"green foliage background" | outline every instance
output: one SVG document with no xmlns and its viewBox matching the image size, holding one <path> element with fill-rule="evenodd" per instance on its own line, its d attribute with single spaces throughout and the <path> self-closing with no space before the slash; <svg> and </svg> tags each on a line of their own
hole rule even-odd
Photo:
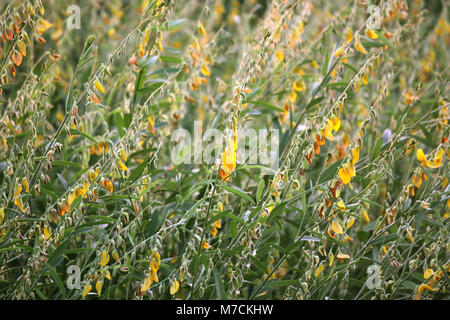
<svg viewBox="0 0 450 320">
<path fill-rule="evenodd" d="M 278 0 L 269 1 L 199 0 L 175 1 L 79 0 L 81 29 L 67 29 L 69 2 L 56 0 L 38 1 L 2 1 L 0 28 L 2 32 L 0 62 L 1 87 L 0 104 L 0 298 L 5 299 L 346 299 L 448 299 L 449 262 L 448 69 L 449 42 L 448 1 L 383 1 L 382 23 L 375 40 L 366 33 L 367 5 L 382 5 L 376 1 L 312 1 Z M 173 131 L 182 127 L 192 132 L 194 120 L 201 120 L 204 128 L 230 129 L 236 126 L 280 130 L 280 168 L 272 175 L 262 175 L 263 166 L 238 163 L 228 182 L 220 178 L 221 165 L 174 165 L 171 156 Z M 342 184 L 339 172 L 358 145 L 360 152 L 350 184 Z M 313 150 L 331 118 L 341 120 L 333 141 L 326 138 L 318 153 Z M 367 267 L 376 264 L 381 268 L 381 288 L 367 288 Z M 81 288 L 70 289 L 66 284 L 70 264 L 81 268 Z M 431 162 L 442 151 L 440 165 L 433 168 L 417 160 L 417 149 L 422 149 Z M 332 234 L 332 221 L 342 226 L 343 234 Z M 355 49 L 358 36 L 367 53 Z M 153 280 L 148 290 L 141 290 L 149 277 Z M 306 85 L 304 90 L 294 90 L 294 83 Z M 151 260 L 158 266 L 152 274 Z M 120 171 L 119 160 L 128 168 Z M 337 208 L 341 200 L 346 210 Z"/>
</svg>

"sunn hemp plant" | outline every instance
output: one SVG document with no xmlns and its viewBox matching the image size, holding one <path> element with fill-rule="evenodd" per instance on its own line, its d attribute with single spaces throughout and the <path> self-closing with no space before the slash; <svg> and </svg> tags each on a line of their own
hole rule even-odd
<svg viewBox="0 0 450 320">
<path fill-rule="evenodd" d="M 443 0 L 328 1 L 324 0 L 161 0 L 112 1 L 5 0 L 0 5 L 0 299 L 449 299 L 450 227 L 448 56 L 450 42 L 449 1 Z M 237 157 L 239 151 L 264 149 L 255 138 L 238 145 L 240 130 L 245 127 L 260 132 L 277 132 L 275 168 Z M 202 136 L 177 149 L 176 129 L 192 132 L 198 120 L 203 130 L 216 129 L 223 133 L 218 144 L 224 148 L 212 151 L 213 163 L 192 161 L 191 157 L 202 157 L 212 139 Z M 190 154 L 182 163 L 174 162 L 174 155 Z M 369 270 L 378 270 L 375 286 Z"/>
</svg>

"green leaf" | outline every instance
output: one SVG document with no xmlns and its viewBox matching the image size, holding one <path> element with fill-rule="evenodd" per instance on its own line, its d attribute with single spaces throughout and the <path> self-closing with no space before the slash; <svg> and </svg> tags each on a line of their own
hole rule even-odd
<svg viewBox="0 0 450 320">
<path fill-rule="evenodd" d="M 223 300 L 227 298 L 224 288 L 223 282 L 221 277 L 219 273 L 216 268 L 217 267 L 213 267 L 213 272 L 215 284 L 216 293 L 217 297 L 219 300 Z"/>
<path fill-rule="evenodd" d="M 264 191 L 265 185 L 265 181 L 263 178 L 258 185 L 256 195 L 256 202 L 259 203 L 261 199 L 262 193 Z"/>
<path fill-rule="evenodd" d="M 51 276 L 55 282 L 62 294 L 65 299 L 67 299 L 67 297 L 64 285 L 61 279 L 56 271 L 51 265 L 46 262 L 44 264 L 50 273 Z"/>
<path fill-rule="evenodd" d="M 257 105 L 257 106 L 261 106 L 268 109 L 272 111 L 278 112 L 282 112 L 284 111 L 283 109 L 279 107 L 263 101 L 257 100 L 259 101 L 246 101 L 247 103 Z"/>
<path fill-rule="evenodd" d="M 252 203 L 252 204 L 256 204 L 255 203 L 254 199 L 238 187 L 230 185 L 222 185 L 222 188 Z"/>
</svg>

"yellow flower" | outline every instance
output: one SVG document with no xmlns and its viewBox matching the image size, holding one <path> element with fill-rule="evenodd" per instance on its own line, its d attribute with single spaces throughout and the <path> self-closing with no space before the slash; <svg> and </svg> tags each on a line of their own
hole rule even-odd
<svg viewBox="0 0 450 320">
<path fill-rule="evenodd" d="M 105 93 L 105 90 L 99 81 L 100 80 L 96 80 L 95 82 L 95 86 L 98 91 L 102 93 Z"/>
<path fill-rule="evenodd" d="M 88 284 L 83 291 L 82 296 L 83 297 L 87 296 L 88 293 L 92 290 L 92 286 L 89 284 Z"/>
<path fill-rule="evenodd" d="M 96 171 L 95 169 L 95 171 L 91 169 L 89 172 L 89 178 L 92 183 L 98 175 L 99 169 L 98 167 Z"/>
<path fill-rule="evenodd" d="M 354 217 L 350 217 L 347 222 L 346 227 L 347 231 L 349 229 L 354 225 L 355 219 Z"/>
<path fill-rule="evenodd" d="M 127 171 L 128 169 L 126 165 L 121 161 L 123 160 L 119 160 L 118 163 L 119 169 L 123 171 Z"/>
<path fill-rule="evenodd" d="M 358 34 L 355 38 L 355 41 L 354 46 L 356 50 L 364 54 L 365 54 L 369 53 L 367 51 L 362 44 L 361 44 L 359 35 Z"/>
<path fill-rule="evenodd" d="M 201 246 L 203 250 L 204 249 L 207 249 L 212 248 L 211 245 L 210 245 L 205 241 L 203 241 Z"/>
<path fill-rule="evenodd" d="M 51 240 L 51 234 L 50 230 L 46 227 L 44 227 L 43 232 L 45 241 L 46 240 Z"/>
<path fill-rule="evenodd" d="M 3 221 L 5 216 L 4 212 L 5 208 L 0 208 L 0 225 L 1 225 Z"/>
<path fill-rule="evenodd" d="M 365 73 L 362 78 L 362 81 L 364 85 L 367 85 L 368 83 L 368 73 Z"/>
<path fill-rule="evenodd" d="M 422 166 L 425 167 L 433 168 L 438 168 L 440 167 L 442 163 L 442 159 L 445 153 L 443 149 L 441 148 L 440 148 L 432 160 L 428 160 L 422 149 L 418 149 L 416 154 L 418 161 L 420 161 Z"/>
<path fill-rule="evenodd" d="M 206 64 L 201 68 L 201 72 L 204 76 L 209 77 L 211 74 L 209 69 L 207 65 Z"/>
<path fill-rule="evenodd" d="M 348 44 L 349 43 L 351 42 L 353 38 L 353 34 L 352 29 L 348 29 L 346 36 L 346 40 Z"/>
<path fill-rule="evenodd" d="M 428 161 L 422 149 L 420 147 L 417 151 L 416 156 L 417 156 L 417 160 L 422 163 L 422 166 L 426 167 L 426 164 Z"/>
<path fill-rule="evenodd" d="M 442 159 L 445 153 L 443 149 L 441 148 L 436 154 L 434 158 L 430 161 L 427 164 L 428 167 L 433 168 L 438 168 L 440 167 L 442 163 Z"/>
<path fill-rule="evenodd" d="M 352 163 L 354 166 L 359 159 L 359 147 L 357 146 L 351 150 L 352 156 Z"/>
<path fill-rule="evenodd" d="M 342 181 L 342 183 L 347 184 L 351 181 L 351 177 L 345 164 L 343 167 L 339 169 L 338 174 L 339 176 Z"/>
<path fill-rule="evenodd" d="M 289 101 L 291 102 L 295 102 L 297 98 L 297 94 L 295 90 L 291 90 L 289 96 Z M 289 111 L 285 109 L 285 112 Z"/>
<path fill-rule="evenodd" d="M 105 188 L 106 189 L 111 193 L 113 192 L 113 186 L 112 182 L 108 179 L 105 179 L 103 185 Z"/>
<path fill-rule="evenodd" d="M 407 236 L 408 241 L 412 243 L 414 240 L 414 236 L 413 238 L 412 232 L 410 228 L 409 227 L 406 231 L 407 235 L 406 238 Z"/>
<path fill-rule="evenodd" d="M 16 184 L 14 194 L 14 198 L 17 198 L 20 194 L 22 191 L 22 186 L 20 184 Z"/>
<path fill-rule="evenodd" d="M 47 30 L 53 26 L 54 25 L 50 22 L 46 20 L 41 18 L 38 22 L 36 29 L 39 33 L 40 34 L 44 33 Z"/>
<path fill-rule="evenodd" d="M 18 46 L 19 50 L 23 56 L 26 56 L 26 47 L 23 41 L 21 40 L 18 41 Z"/>
<path fill-rule="evenodd" d="M 333 220 L 331 226 L 331 228 L 335 234 L 343 234 L 343 230 L 341 225 L 340 224 L 337 220 Z"/>
<path fill-rule="evenodd" d="M 326 125 L 325 123 L 325 127 L 322 131 L 321 129 L 322 136 L 323 136 L 329 140 L 332 141 L 334 141 L 334 137 L 332 133 L 333 127 L 334 129 L 334 124 L 331 120 L 327 120 Z"/>
<path fill-rule="evenodd" d="M 375 31 L 367 29 L 365 33 L 367 37 L 369 37 L 371 39 L 377 39 L 378 37 L 378 36 Z"/>
<path fill-rule="evenodd" d="M 28 194 L 29 190 L 29 185 L 28 181 L 26 177 L 24 177 L 22 181 L 22 184 L 25 190 L 25 192 L 27 192 Z"/>
<path fill-rule="evenodd" d="M 126 162 L 128 159 L 125 151 L 122 149 L 121 152 L 120 156 L 123 162 Z"/>
<path fill-rule="evenodd" d="M 147 276 L 142 284 L 141 283 L 140 291 L 143 292 L 147 291 L 149 289 L 153 282 L 153 280 L 151 276 Z"/>
<path fill-rule="evenodd" d="M 344 50 L 344 47 L 342 46 L 339 48 L 338 48 L 334 54 L 335 57 L 337 57 L 341 56 Z"/>
<path fill-rule="evenodd" d="M 102 257 L 99 263 L 102 267 L 105 267 L 108 263 L 110 258 L 108 253 L 104 250 L 103 250 L 101 254 L 102 254 Z"/>
<path fill-rule="evenodd" d="M 293 84 L 293 86 L 294 90 L 299 92 L 302 91 L 306 90 L 306 86 L 304 81 L 302 80 L 300 81 L 295 81 Z"/>
<path fill-rule="evenodd" d="M 346 207 L 343 201 L 341 200 L 340 199 L 337 203 L 338 208 L 342 211 L 345 211 L 346 209 Z"/>
<path fill-rule="evenodd" d="M 25 209 L 21 198 L 19 197 L 17 197 L 14 201 L 14 203 L 19 209 L 23 214 L 25 211 Z"/>
<path fill-rule="evenodd" d="M 98 296 L 102 296 L 101 295 L 103 283 L 103 281 L 97 281 L 96 284 L 96 289 Z"/>
<path fill-rule="evenodd" d="M 418 287 L 417 294 L 415 297 L 416 300 L 420 299 L 420 296 L 422 292 L 426 290 L 429 291 L 436 291 L 437 289 L 431 287 L 430 285 L 426 284 L 422 284 Z"/>
<path fill-rule="evenodd" d="M 333 115 L 331 119 L 331 120 L 333 124 L 333 129 L 336 133 L 339 129 L 341 124 L 339 117 L 338 117 L 334 115 Z"/>
<path fill-rule="evenodd" d="M 424 279 L 427 280 L 434 275 L 434 271 L 431 269 L 426 269 L 424 273 Z"/>
<path fill-rule="evenodd" d="M 355 176 L 355 170 L 354 166 L 352 162 L 348 161 L 343 167 L 339 169 L 338 174 L 340 178 L 344 184 L 348 184 L 351 180 L 351 178 Z"/>
<path fill-rule="evenodd" d="M 180 286 L 178 281 L 175 279 L 171 281 L 170 288 L 170 294 L 173 295 L 179 290 L 179 286 Z"/>
<path fill-rule="evenodd" d="M 207 36 L 207 34 L 202 23 L 200 21 L 198 25 L 198 30 L 201 35 L 203 36 Z"/>
<path fill-rule="evenodd" d="M 278 50 L 275 54 L 275 55 L 279 62 L 282 62 L 284 59 L 284 55 L 282 51 Z"/>
<path fill-rule="evenodd" d="M 229 176 L 231 173 L 236 167 L 236 154 L 237 144 L 234 138 L 235 137 L 229 137 L 228 142 L 228 144 L 222 154 L 222 168 L 220 172 L 219 173 L 222 179 L 226 181 L 230 180 L 229 179 Z"/>
<path fill-rule="evenodd" d="M 331 253 L 329 256 L 329 261 L 330 259 L 329 266 L 331 267 L 333 265 L 334 259 L 335 258 L 334 254 Z"/>
<path fill-rule="evenodd" d="M 115 249 L 112 253 L 112 256 L 115 261 L 119 261 L 120 259 L 117 251 Z"/>
<path fill-rule="evenodd" d="M 370 219 L 366 211 L 367 210 L 362 210 L 361 214 L 364 221 L 366 223 L 370 222 Z"/>
<path fill-rule="evenodd" d="M 315 273 L 315 276 L 316 278 L 320 276 L 320 275 L 323 271 L 324 270 L 324 266 L 322 263 L 317 269 Z"/>
</svg>

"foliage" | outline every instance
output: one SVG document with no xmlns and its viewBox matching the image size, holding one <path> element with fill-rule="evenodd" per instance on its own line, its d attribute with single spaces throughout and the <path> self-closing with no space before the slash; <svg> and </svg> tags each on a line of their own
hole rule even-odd
<svg viewBox="0 0 450 320">
<path fill-rule="evenodd" d="M 448 49 L 450 41 L 448 1 L 384 0 L 380 29 L 367 29 L 367 1 L 285 0 L 262 1 L 210 0 L 79 1 L 81 29 L 68 29 L 67 21 L 72 18 L 65 0 L 15 0 L 1 2 L 0 91 L 0 298 L 10 299 L 448 299 L 450 193 L 448 159 Z M 172 161 L 173 133 L 178 127 L 192 131 L 197 119 L 203 126 L 236 133 L 238 128 L 275 129 L 280 131 L 279 170 L 264 176 L 264 166 L 245 163 L 219 164 L 176 164 Z M 81 268 L 81 287 L 70 288 L 66 285 L 69 265 Z M 367 269 L 377 264 L 381 271 L 381 287 L 371 289 Z"/>
</svg>

